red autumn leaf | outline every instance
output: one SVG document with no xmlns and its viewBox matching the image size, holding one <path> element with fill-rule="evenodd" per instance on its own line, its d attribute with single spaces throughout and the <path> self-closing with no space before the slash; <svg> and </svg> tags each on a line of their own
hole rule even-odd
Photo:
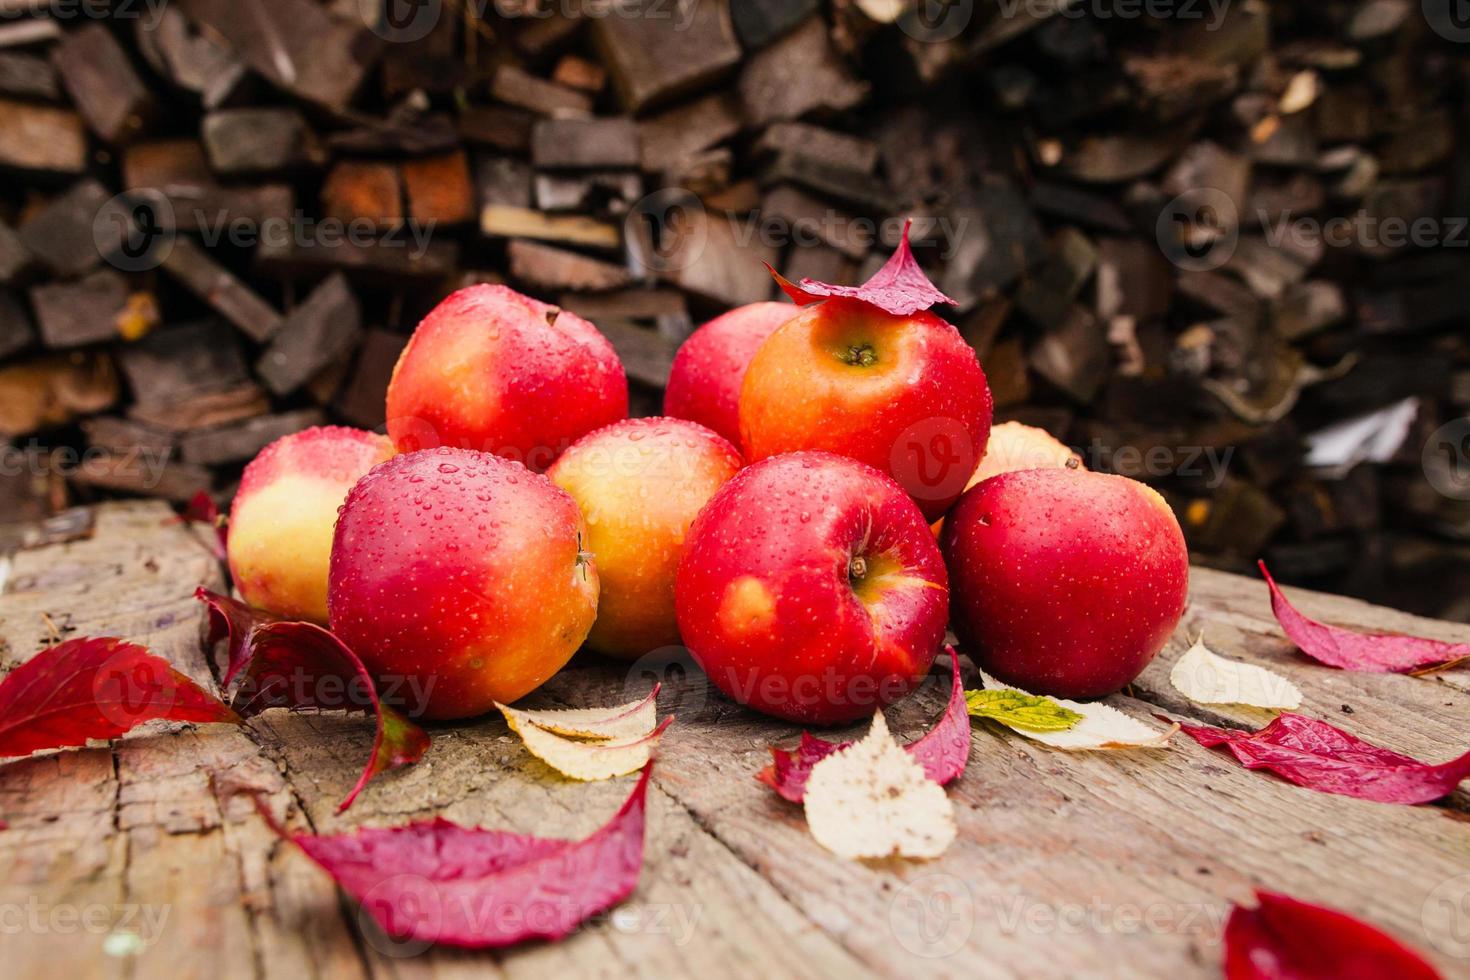
<svg viewBox="0 0 1470 980">
<path fill-rule="evenodd" d="M 1451 793 L 1470 773 L 1470 752 L 1442 764 L 1429 764 L 1364 741 L 1325 722 L 1285 711 L 1265 727 L 1254 733 L 1181 723 L 1181 729 L 1205 747 L 1225 746 L 1247 769 L 1266 769 L 1291 782 L 1313 790 L 1381 802 L 1412 805 L 1436 800 Z"/>
<path fill-rule="evenodd" d="M 1286 634 L 1305 654 L 1324 664 L 1342 669 L 1371 672 L 1408 672 L 1430 667 L 1442 667 L 1470 657 L 1470 645 L 1397 634 L 1364 634 L 1314 621 L 1295 609 L 1276 585 L 1262 560 L 1258 565 L 1271 591 L 1273 613 Z"/>
<path fill-rule="evenodd" d="M 138 725 L 153 720 L 239 723 L 237 714 L 167 662 L 141 646 L 111 637 L 71 639 L 41 652 L 9 672 L 0 683 L 0 756 L 23 756 L 39 750 L 85 745 L 89 739 L 109 739 L 122 735 Z"/>
<path fill-rule="evenodd" d="M 252 638 L 255 630 L 264 625 L 281 621 L 278 617 L 228 596 L 221 595 L 199 587 L 194 596 L 206 604 L 209 610 L 210 627 L 206 643 L 211 650 L 219 640 L 228 637 L 228 657 L 222 683 L 228 688 L 250 659 Z"/>
<path fill-rule="evenodd" d="M 201 490 L 190 499 L 181 516 L 172 519 L 169 523 L 195 523 L 207 525 L 216 531 L 216 542 L 213 552 L 219 560 L 224 561 L 227 556 L 227 523 L 214 500 L 206 491 Z"/>
<path fill-rule="evenodd" d="M 971 745 L 970 726 L 959 670 L 958 656 L 952 647 L 946 647 L 952 662 L 952 690 L 944 714 L 932 729 L 919 739 L 904 747 L 923 767 L 928 778 L 943 786 L 961 774 L 967 762 Z M 795 751 L 769 747 L 774 761 L 755 776 L 790 802 L 803 803 L 808 778 L 814 766 L 825 757 L 851 744 L 850 742 L 835 743 L 804 732 Z"/>
<path fill-rule="evenodd" d="M 542 838 L 503 831 L 460 826 L 440 818 L 395 828 L 370 828 L 336 836 L 278 833 L 294 842 L 338 883 L 391 938 L 467 948 L 503 947 L 528 939 L 556 940 L 567 935 L 588 918 L 617 905 L 632 893 L 639 879 L 643 855 L 647 788 L 652 766 L 646 765 L 632 793 L 610 821 L 582 841 Z"/>
<path fill-rule="evenodd" d="M 1226 924 L 1224 971 L 1226 980 L 1376 980 L 1390 976 L 1400 980 L 1434 980 L 1441 975 L 1422 957 L 1387 934 L 1347 914 L 1278 894 L 1257 890 L 1258 907 L 1252 910 L 1235 905 Z"/>
<path fill-rule="evenodd" d="M 939 303 L 952 304 L 956 302 L 935 287 L 914 258 L 909 243 L 911 219 L 905 221 L 900 244 L 885 265 L 861 286 L 847 286 L 824 283 L 807 277 L 802 279 L 799 285 L 786 280 L 767 263 L 767 268 L 787 295 L 798 305 L 805 305 L 832 297 L 843 297 L 861 300 L 894 315 L 908 315 L 928 309 Z"/>
</svg>

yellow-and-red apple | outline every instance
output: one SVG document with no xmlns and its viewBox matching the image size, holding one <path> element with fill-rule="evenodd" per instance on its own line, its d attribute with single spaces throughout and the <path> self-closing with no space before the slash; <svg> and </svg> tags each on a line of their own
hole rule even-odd
<svg viewBox="0 0 1470 980">
<path fill-rule="evenodd" d="M 442 448 L 401 455 L 372 470 L 347 494 L 332 546 L 328 603 L 332 628 L 384 686 L 408 681 L 422 702 L 409 708 L 430 719 L 470 717 L 491 710 L 495 701 L 512 702 L 540 686 L 567 662 L 586 637 L 597 612 L 598 576 L 594 561 L 583 549 L 587 531 L 577 504 L 564 491 L 518 462 L 471 450 Z"/>
<path fill-rule="evenodd" d="M 1188 554 L 1179 524 L 1163 497 L 1146 485 L 1124 477 L 1063 468 L 1005 472 L 970 489 L 946 518 L 941 543 L 950 576 L 953 629 L 977 664 L 998 679 L 1034 693 L 1067 698 L 1090 698 L 1114 693 L 1135 679 L 1161 649 L 1180 620 L 1187 600 Z"/>
<path fill-rule="evenodd" d="M 820 452 L 800 452 L 772 457 L 745 468 L 717 492 L 693 523 L 679 568 L 676 592 L 678 621 L 685 643 L 713 683 L 735 700 L 766 713 L 803 723 L 832 724 L 864 717 L 910 692 L 925 675 L 944 637 L 949 596 L 943 559 L 921 511 L 899 485 L 877 470 L 843 456 Z"/>
<path fill-rule="evenodd" d="M 758 349 L 743 381 L 739 405 L 742 444 L 746 458 L 752 462 L 795 450 L 824 450 L 854 458 L 891 476 L 909 493 L 930 520 L 940 517 L 956 500 L 985 452 L 992 416 L 992 397 L 976 355 L 954 327 L 926 310 L 897 316 L 862 300 L 837 297 L 807 307 L 775 331 Z"/>
<path fill-rule="evenodd" d="M 287 619 L 301 619 L 323 624 L 327 622 L 328 567 L 334 527 L 340 507 L 349 490 L 371 467 L 393 456 L 393 445 L 385 436 L 346 427 L 315 427 L 289 435 L 270 443 L 246 467 L 232 505 L 227 550 L 231 575 L 243 599 L 251 605 Z"/>
<path fill-rule="evenodd" d="M 580 436 L 627 416 L 628 394 L 624 371 L 610 342 L 587 320 L 502 286 L 481 284 L 461 289 L 444 300 L 422 320 L 398 360 L 387 390 L 387 431 L 400 452 L 445 446 L 483 451 L 517 460 L 540 472 Z"/>
<path fill-rule="evenodd" d="M 799 312 L 797 307 L 785 302 L 759 302 L 741 306 L 711 320 L 698 329 L 681 345 L 673 361 L 664 397 L 664 411 L 667 416 L 692 420 L 710 428 L 737 446 L 740 442 L 738 404 L 742 383 L 748 367 L 758 348 L 776 329 Z"/>
<path fill-rule="evenodd" d="M 716 491 L 742 467 L 741 456 L 727 440 L 706 427 L 687 420 L 668 418 L 627 419 L 593 432 L 572 445 L 547 472 L 547 477 L 573 497 L 581 508 L 589 531 L 584 547 L 594 555 L 601 583 L 597 617 L 587 640 L 589 647 L 612 656 L 632 659 L 680 640 L 675 610 L 675 576 L 691 522 Z"/>
<path fill-rule="evenodd" d="M 1082 468 L 1081 458 L 1067 446 L 1045 430 L 1013 421 L 992 426 L 984 455 L 966 485 L 965 491 L 986 480 L 1004 473 L 1030 469 L 1049 468 Z M 943 523 L 943 518 L 933 524 L 936 534 L 940 533 Z"/>
</svg>

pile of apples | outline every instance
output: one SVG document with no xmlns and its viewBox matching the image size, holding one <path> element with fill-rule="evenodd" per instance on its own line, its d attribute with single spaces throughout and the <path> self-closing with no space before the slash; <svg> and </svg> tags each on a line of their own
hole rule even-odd
<svg viewBox="0 0 1470 980">
<path fill-rule="evenodd" d="M 951 624 L 966 651 L 987 673 L 1034 693 L 1081 699 L 1113 693 L 1134 679 L 1167 641 L 1185 605 L 1189 561 L 1180 527 L 1162 497 L 1138 481 L 1086 471 L 1071 451 L 1044 432 L 1012 423 L 992 429 L 992 399 L 977 356 L 953 326 L 901 295 L 896 305 L 849 286 L 811 294 L 782 281 L 803 306 L 771 302 L 740 307 L 704 325 L 679 349 L 667 387 L 665 417 L 628 419 L 627 381 L 614 349 L 590 322 L 500 285 L 477 285 L 454 293 L 424 318 L 400 358 L 387 391 L 387 436 L 339 427 L 315 428 L 278 440 L 248 465 L 233 506 L 228 551 L 234 582 L 245 600 L 276 615 L 328 624 L 382 682 L 419 677 L 428 703 L 410 707 L 429 719 L 467 718 L 516 700 L 548 680 L 582 646 L 629 661 L 677 643 L 686 646 L 714 684 L 740 703 L 782 718 L 823 725 L 861 718 L 909 693 L 925 676 Z M 918 274 L 905 240 L 885 270 Z"/>
</svg>

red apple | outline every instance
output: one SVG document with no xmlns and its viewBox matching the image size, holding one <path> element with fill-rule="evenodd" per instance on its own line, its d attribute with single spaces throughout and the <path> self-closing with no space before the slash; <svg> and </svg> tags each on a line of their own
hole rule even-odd
<svg viewBox="0 0 1470 980">
<path fill-rule="evenodd" d="M 459 290 L 440 303 L 421 322 L 396 364 L 387 392 L 387 429 L 400 453 L 442 446 L 480 450 L 520 461 L 540 472 L 581 435 L 627 416 L 628 394 L 624 371 L 612 346 L 589 321 L 501 286 L 480 284 Z"/>
<path fill-rule="evenodd" d="M 1188 554 L 1180 526 L 1164 499 L 1148 486 L 1124 477 L 1063 468 L 1009 472 L 982 482 L 966 494 L 946 518 L 941 544 L 951 576 L 953 628 L 977 664 L 997 678 L 1034 693 L 1074 699 L 1110 695 L 1134 680 L 1164 645 L 1181 618 L 1187 597 Z"/>
<path fill-rule="evenodd" d="M 898 485 L 875 469 L 841 456 L 820 452 L 802 452 L 773 457 L 744 469 L 718 491 L 694 521 L 679 568 L 676 591 L 678 622 L 686 645 L 715 685 L 739 702 L 772 715 L 805 723 L 835 723 L 864 717 L 907 694 L 925 674 L 944 637 L 949 589 L 942 557 L 921 512 Z"/>
<path fill-rule="evenodd" d="M 692 420 L 712 429 L 736 445 L 740 443 L 738 409 L 741 385 L 750 362 L 760 345 L 780 326 L 800 311 L 795 305 L 782 302 L 760 302 L 741 306 L 713 319 L 694 332 L 679 349 L 673 361 L 664 397 L 664 411 L 667 416 Z"/>
<path fill-rule="evenodd" d="M 583 437 L 558 459 L 546 476 L 577 500 L 589 528 L 586 548 L 596 559 L 601 584 L 597 618 L 587 641 L 590 647 L 611 656 L 633 659 L 658 648 L 680 643 L 675 611 L 675 576 L 691 522 L 714 493 L 741 468 L 742 460 L 734 447 L 710 429 L 683 419 L 640 418 L 621 421 Z"/>
<path fill-rule="evenodd" d="M 850 456 L 891 476 L 910 494 L 931 521 L 944 513 L 958 498 L 985 451 L 992 415 L 992 397 L 975 353 L 952 326 L 928 311 L 895 316 L 861 300 L 834 298 L 806 308 L 774 332 L 758 350 L 744 378 L 739 407 L 742 444 L 748 461 L 797 450 L 818 449 Z"/>
<path fill-rule="evenodd" d="M 412 710 L 434 719 L 469 717 L 489 711 L 495 701 L 511 702 L 534 690 L 565 664 L 586 637 L 595 617 L 599 584 L 595 565 L 581 547 L 587 531 L 575 501 L 547 479 L 512 461 L 470 450 L 443 448 L 398 456 L 370 471 L 347 495 L 332 546 L 328 605 L 331 626 L 383 685 L 413 695 Z"/>
<path fill-rule="evenodd" d="M 965 490 L 1002 473 L 1020 470 L 1055 467 L 1081 468 L 1082 464 L 1079 456 L 1045 430 L 1013 421 L 992 426 L 984 455 L 975 471 L 968 479 Z M 942 531 L 943 518 L 933 524 L 936 535 Z"/>
<path fill-rule="evenodd" d="M 371 467 L 393 455 L 393 446 L 386 437 L 362 430 L 334 426 L 309 428 L 269 443 L 246 467 L 232 505 L 227 551 L 232 578 L 245 602 L 285 618 L 327 623 L 328 566 L 335 522 L 347 492 Z"/>
</svg>

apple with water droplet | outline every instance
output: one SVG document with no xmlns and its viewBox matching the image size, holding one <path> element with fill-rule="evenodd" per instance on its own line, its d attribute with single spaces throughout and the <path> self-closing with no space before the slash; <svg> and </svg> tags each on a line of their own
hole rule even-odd
<svg viewBox="0 0 1470 980">
<path fill-rule="evenodd" d="M 445 446 L 483 451 L 515 459 L 540 472 L 581 435 L 628 416 L 628 393 L 625 375 L 614 349 L 594 325 L 579 316 L 521 294 L 505 286 L 481 284 L 455 291 L 423 318 L 397 362 L 387 390 L 387 431 L 400 452 Z"/>
<path fill-rule="evenodd" d="M 1010 472 L 985 480 L 966 493 L 945 520 L 941 543 L 950 577 L 953 628 L 972 660 L 999 680 L 1037 694 L 1076 699 L 1108 696 L 1132 682 L 1166 643 L 1184 612 L 1188 587 L 1188 552 L 1179 524 L 1164 498 L 1144 484 L 1124 477 L 1062 467 Z"/>
<path fill-rule="evenodd" d="M 741 456 L 729 442 L 708 428 L 681 418 L 627 419 L 591 433 L 574 444 L 547 472 L 548 478 L 571 495 L 581 508 L 588 527 L 587 549 L 596 559 L 601 585 L 597 617 L 586 643 L 599 652 L 630 660 L 680 641 L 675 612 L 675 577 L 689 527 L 711 496 L 742 467 Z"/>
<path fill-rule="evenodd" d="M 583 548 L 588 531 L 575 501 L 548 479 L 513 461 L 478 451 L 442 448 L 400 455 L 371 470 L 347 494 L 332 545 L 328 602 L 332 630 L 361 658 L 386 695 L 414 696 L 407 709 L 430 719 L 466 718 L 491 710 L 495 702 L 513 702 L 541 685 L 567 662 L 588 634 L 596 615 L 599 581 L 594 559 Z"/>
<path fill-rule="evenodd" d="M 777 717 L 810 724 L 833 724 L 865 717 L 909 693 L 925 675 L 942 642 L 948 610 L 948 582 L 942 558 L 922 512 L 898 484 L 877 470 L 843 456 L 822 452 L 799 452 L 771 457 L 743 469 L 714 495 L 692 524 L 678 572 L 676 595 L 678 623 L 686 645 L 714 684 L 737 701 Z"/>
<path fill-rule="evenodd" d="M 742 383 L 749 365 L 760 345 L 779 327 L 801 311 L 795 306 L 784 302 L 760 302 L 741 306 L 711 320 L 693 332 L 680 347 L 674 358 L 664 396 L 664 411 L 667 416 L 692 420 L 708 427 L 736 445 L 740 442 L 738 406 Z"/>
</svg>

